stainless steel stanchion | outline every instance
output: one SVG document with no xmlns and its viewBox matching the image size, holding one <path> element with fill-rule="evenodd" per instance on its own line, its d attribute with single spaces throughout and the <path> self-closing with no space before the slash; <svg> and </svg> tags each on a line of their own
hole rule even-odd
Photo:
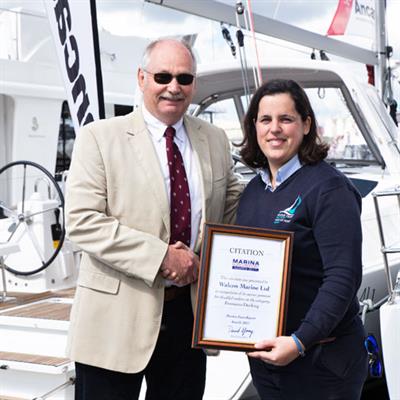
<svg viewBox="0 0 400 400">
<path fill-rule="evenodd" d="M 0 244 L 0 266 L 2 278 L 2 294 L 0 300 L 0 302 L 4 302 L 16 299 L 13 297 L 8 297 L 7 294 L 6 278 L 5 274 L 5 270 L 4 257 L 10 254 L 12 254 L 20 251 L 18 244 L 12 243 L 13 244 L 6 243 L 4 244 Z"/>
</svg>

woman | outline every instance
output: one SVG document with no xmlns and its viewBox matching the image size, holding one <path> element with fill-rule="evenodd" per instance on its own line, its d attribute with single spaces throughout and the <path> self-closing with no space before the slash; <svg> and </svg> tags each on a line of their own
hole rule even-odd
<svg viewBox="0 0 400 400">
<path fill-rule="evenodd" d="M 260 169 L 260 173 L 249 183 L 242 196 L 237 217 L 238 225 L 293 231 L 294 236 L 289 297 L 285 336 L 265 339 L 255 345 L 257 350 L 248 354 L 253 381 L 262 399 L 314 400 L 337 399 L 348 400 L 359 399 L 363 383 L 367 374 L 367 353 L 364 347 L 364 330 L 358 314 L 359 306 L 356 294 L 362 279 L 361 248 L 362 238 L 360 218 L 361 200 L 359 193 L 345 176 L 323 160 L 327 156 L 328 146 L 319 140 L 315 116 L 304 90 L 293 80 L 273 80 L 260 87 L 253 97 L 244 121 L 245 133 L 241 155 L 249 166 Z"/>
</svg>

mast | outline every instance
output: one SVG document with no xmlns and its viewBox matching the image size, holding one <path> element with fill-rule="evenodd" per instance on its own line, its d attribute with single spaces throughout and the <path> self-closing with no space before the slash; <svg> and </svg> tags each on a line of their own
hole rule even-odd
<svg viewBox="0 0 400 400">
<path fill-rule="evenodd" d="M 375 75 L 376 79 L 376 86 L 379 94 L 381 98 L 385 101 L 385 88 L 387 80 L 391 78 L 386 76 L 387 72 L 388 63 L 387 62 L 388 56 L 386 42 L 387 44 L 387 37 L 385 17 L 386 17 L 386 0 L 375 0 L 376 20 L 376 42 L 377 60 L 378 58 L 377 66 L 377 70 Z"/>
</svg>

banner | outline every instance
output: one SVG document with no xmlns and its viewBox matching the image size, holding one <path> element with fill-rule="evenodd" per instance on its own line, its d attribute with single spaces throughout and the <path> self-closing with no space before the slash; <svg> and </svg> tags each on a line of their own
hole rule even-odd
<svg viewBox="0 0 400 400">
<path fill-rule="evenodd" d="M 327 33 L 328 36 L 338 35 L 355 36 L 363 37 L 371 41 L 374 48 L 376 33 L 375 29 L 376 17 L 375 0 L 339 0 L 336 12 L 331 23 Z"/>
<path fill-rule="evenodd" d="M 80 127 L 94 120 L 104 117 L 104 102 L 100 58 L 96 11 L 95 0 L 43 0 L 45 5 L 57 53 L 67 95 L 68 103 L 76 134 Z"/>
</svg>

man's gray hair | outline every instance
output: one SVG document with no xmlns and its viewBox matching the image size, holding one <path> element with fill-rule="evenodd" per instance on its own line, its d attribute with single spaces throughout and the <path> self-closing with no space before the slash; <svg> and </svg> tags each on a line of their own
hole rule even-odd
<svg viewBox="0 0 400 400">
<path fill-rule="evenodd" d="M 190 44 L 184 39 L 179 39 L 175 37 L 164 37 L 155 40 L 150 43 L 146 48 L 143 54 L 142 59 L 141 66 L 143 70 L 147 70 L 148 65 L 150 61 L 151 55 L 152 52 L 157 45 L 165 41 L 173 41 L 182 45 L 188 50 L 191 56 L 193 63 L 193 69 L 192 73 L 196 75 L 197 67 L 197 62 L 192 48 Z"/>
</svg>

